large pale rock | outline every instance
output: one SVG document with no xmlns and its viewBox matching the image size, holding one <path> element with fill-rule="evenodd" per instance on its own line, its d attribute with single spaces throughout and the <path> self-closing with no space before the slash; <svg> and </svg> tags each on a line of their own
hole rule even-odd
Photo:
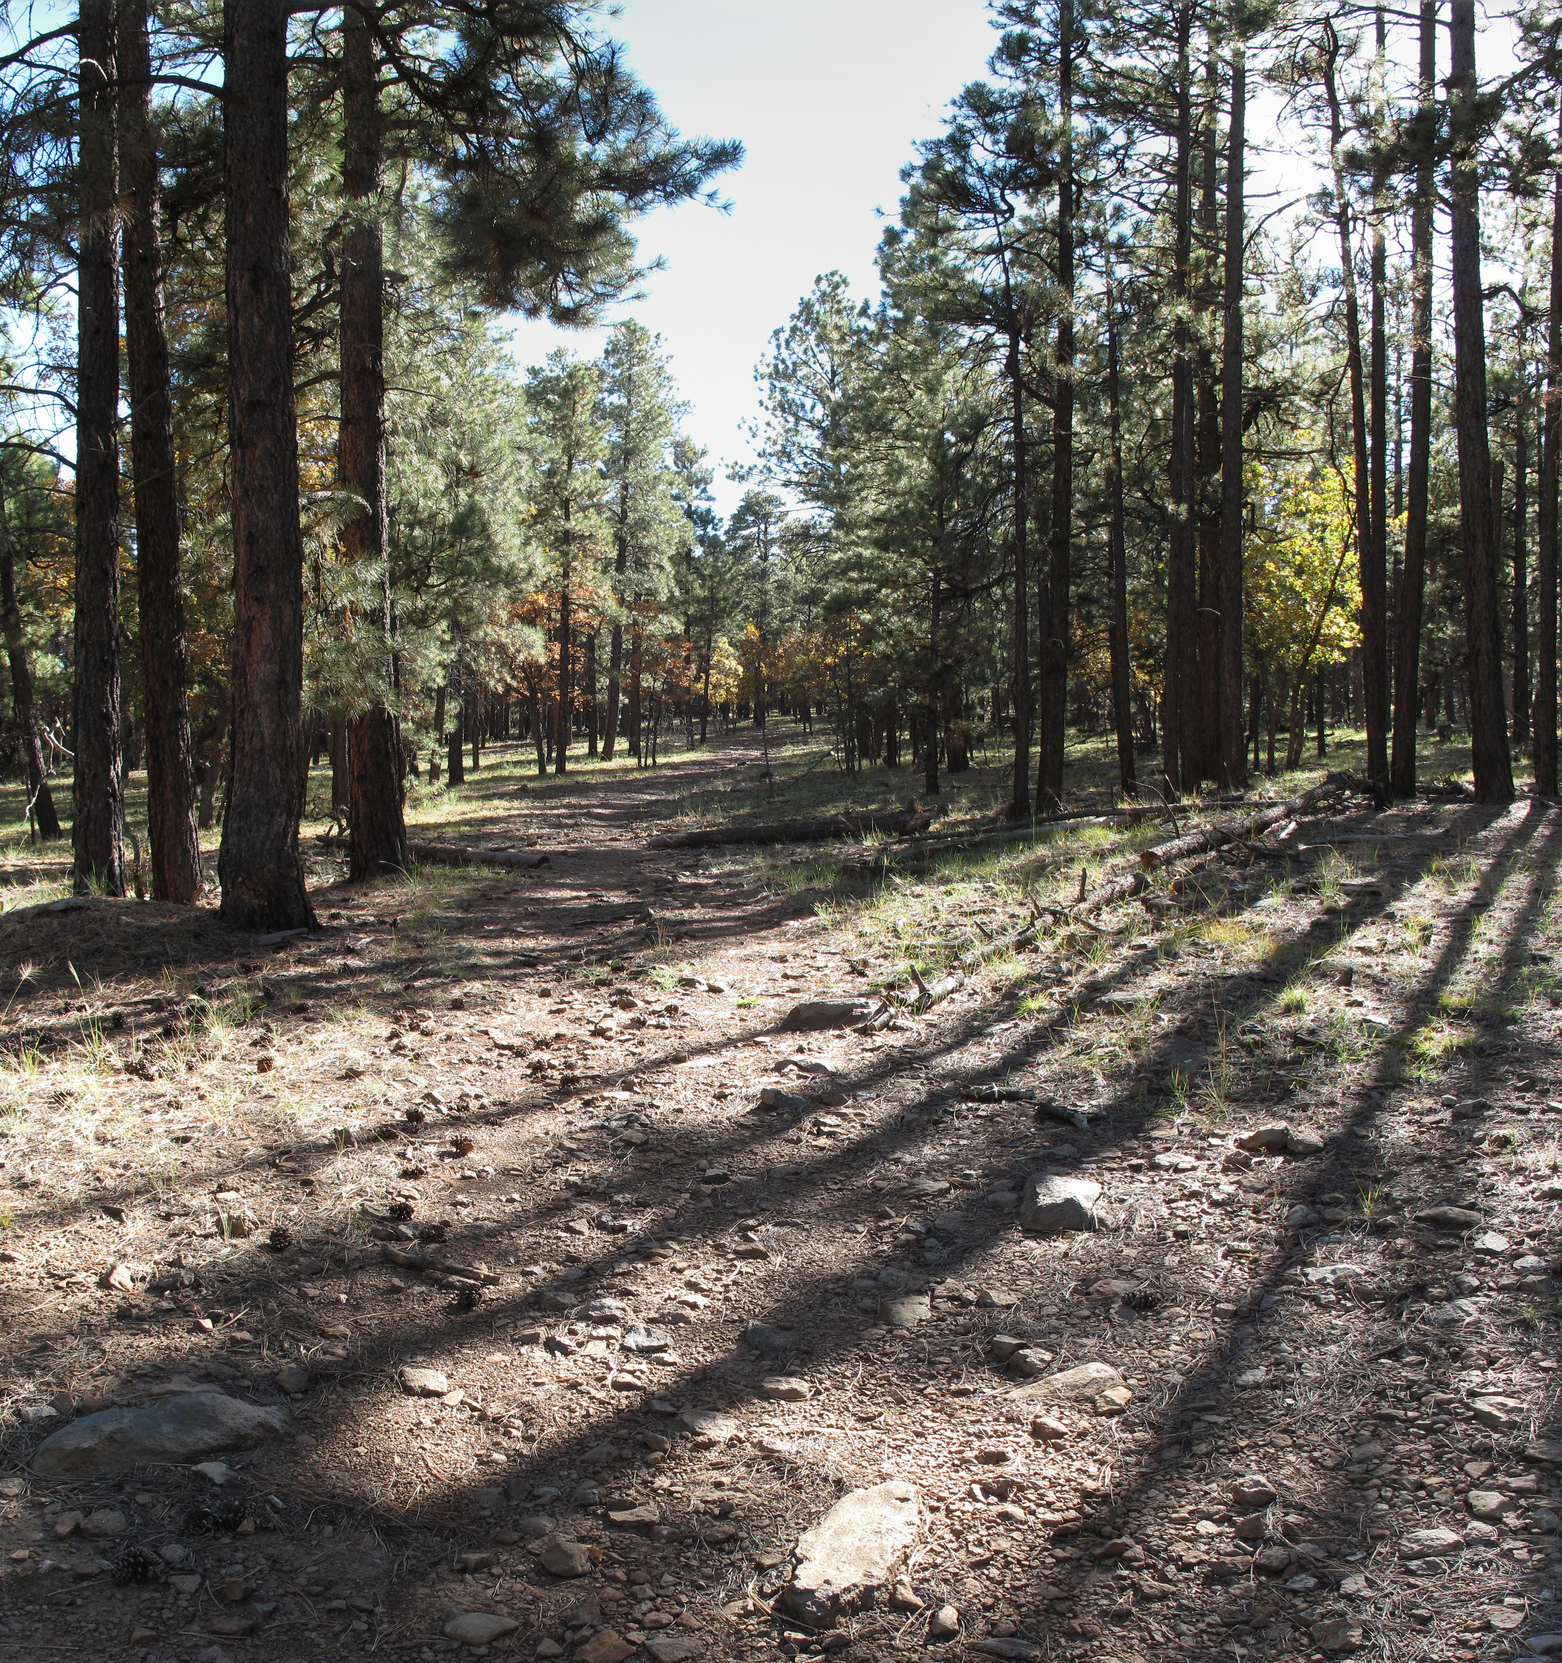
<svg viewBox="0 0 1562 1663">
<path fill-rule="evenodd" d="M 611 1629 L 602 1629 L 574 1652 L 575 1663 L 622 1663 L 634 1653 L 637 1645 L 624 1639 Z"/>
<path fill-rule="evenodd" d="M 483 1646 L 518 1629 L 519 1623 L 511 1618 L 483 1612 L 465 1612 L 445 1623 L 443 1632 L 445 1636 L 473 1647 Z"/>
<path fill-rule="evenodd" d="M 655 1663 L 691 1663 L 705 1654 L 705 1644 L 703 1639 L 693 1636 L 668 1636 L 653 1636 L 644 1642 L 644 1648 Z"/>
<path fill-rule="evenodd" d="M 890 1584 L 921 1529 L 920 1504 L 917 1489 L 905 1481 L 892 1481 L 847 1494 L 798 1540 L 796 1573 L 782 1596 L 786 1607 L 813 1627 L 832 1627 L 842 1614 L 871 1603 L 876 1590 Z"/>
<path fill-rule="evenodd" d="M 1100 1362 L 1092 1362 L 1034 1380 L 1013 1390 L 1008 1394 L 1011 1399 L 1024 1400 L 1046 1399 L 1055 1400 L 1098 1400 L 1104 1393 L 1128 1390 L 1121 1374 L 1113 1366 Z"/>
<path fill-rule="evenodd" d="M 112 1408 L 74 1421 L 44 1441 L 32 1456 L 31 1469 L 40 1476 L 56 1479 L 83 1479 L 124 1474 L 143 1464 L 188 1464 L 218 1451 L 253 1447 L 268 1438 L 289 1432 L 288 1412 L 280 1407 L 262 1408 L 215 1391 L 187 1393 L 150 1408 Z"/>
<path fill-rule="evenodd" d="M 862 1000 L 814 1000 L 801 1003 L 793 1007 L 778 1026 L 778 1032 L 802 1032 L 847 1027 L 864 1021 L 874 1014 L 876 1003 Z"/>
<path fill-rule="evenodd" d="M 1441 1525 L 1411 1531 L 1398 1542 L 1399 1557 L 1405 1560 L 1456 1555 L 1464 1546 L 1463 1536 Z"/>
<path fill-rule="evenodd" d="M 1054 1174 L 1034 1174 L 1026 1179 L 1018 1210 L 1018 1218 L 1021 1228 L 1029 1232 L 1051 1235 L 1096 1228 L 1094 1205 L 1101 1193 L 1101 1184 L 1089 1179 L 1065 1177 Z"/>
</svg>

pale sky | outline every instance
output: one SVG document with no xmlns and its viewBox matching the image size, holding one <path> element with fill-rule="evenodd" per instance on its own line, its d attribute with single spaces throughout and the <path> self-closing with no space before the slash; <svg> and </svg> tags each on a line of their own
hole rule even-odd
<svg viewBox="0 0 1562 1663">
<path fill-rule="evenodd" d="M 692 203 L 646 217 L 637 230 L 643 256 L 663 256 L 667 269 L 650 276 L 644 300 L 622 309 L 662 336 L 689 412 L 684 429 L 711 452 L 718 505 L 728 512 L 742 490 L 725 482 L 725 464 L 747 456 L 740 427 L 758 415 L 753 370 L 769 340 L 821 272 L 839 268 L 862 297 L 878 292 L 873 257 L 882 227 L 878 209 L 894 218 L 901 195 L 899 169 L 913 158 L 913 141 L 938 134 L 950 99 L 983 72 L 998 38 L 983 0 L 624 0 L 605 30 L 626 45 L 630 66 L 656 94 L 667 117 L 683 134 L 742 140 L 746 161 L 717 184 L 732 206 L 728 215 Z M 582 354 L 601 350 L 598 334 L 522 324 L 514 348 L 521 363 L 536 362 L 558 343 Z"/>
</svg>

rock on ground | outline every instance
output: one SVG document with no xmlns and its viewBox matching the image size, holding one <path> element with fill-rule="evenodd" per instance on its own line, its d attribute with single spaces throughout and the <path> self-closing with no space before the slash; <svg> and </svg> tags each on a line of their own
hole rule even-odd
<svg viewBox="0 0 1562 1663">
<path fill-rule="evenodd" d="M 893 1481 L 851 1492 L 840 1500 L 798 1541 L 796 1573 L 782 1597 L 788 1609 L 815 1627 L 831 1627 L 844 1612 L 868 1602 L 876 1590 L 888 1584 L 921 1530 L 920 1500 L 915 1486 L 903 1481 Z"/>
<path fill-rule="evenodd" d="M 113 1476 L 147 1464 L 186 1464 L 216 1451 L 252 1447 L 267 1438 L 288 1433 L 288 1413 L 280 1407 L 264 1408 L 212 1391 L 183 1394 L 153 1408 L 113 1408 L 79 1419 L 47 1438 L 32 1456 L 31 1470 L 46 1478 L 65 1479 Z"/>
<path fill-rule="evenodd" d="M 1011 1391 L 1009 1397 L 1016 1400 L 1050 1399 L 1075 1400 L 1097 1400 L 1107 1393 L 1115 1394 L 1129 1391 L 1122 1376 L 1114 1366 L 1099 1362 L 1092 1362 L 1032 1381 Z"/>
<path fill-rule="evenodd" d="M 445 1623 L 443 1631 L 445 1636 L 474 1647 L 485 1645 L 518 1629 L 519 1623 L 511 1618 L 483 1612 L 466 1612 Z"/>
<path fill-rule="evenodd" d="M 1018 1217 L 1021 1228 L 1029 1232 L 1049 1235 L 1096 1228 L 1094 1206 L 1101 1193 L 1101 1185 L 1093 1180 L 1063 1177 L 1053 1174 L 1032 1174 L 1026 1181 L 1019 1205 Z"/>
</svg>

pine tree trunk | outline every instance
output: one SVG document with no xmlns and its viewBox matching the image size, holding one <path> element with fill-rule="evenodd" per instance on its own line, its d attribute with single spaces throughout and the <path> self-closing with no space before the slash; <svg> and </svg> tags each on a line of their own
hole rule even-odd
<svg viewBox="0 0 1562 1663">
<path fill-rule="evenodd" d="M 1432 371 L 1433 246 L 1434 242 L 1437 0 L 1422 0 L 1420 16 L 1419 108 L 1417 118 L 1418 155 L 1412 211 L 1412 354 L 1410 378 L 1411 426 L 1406 491 L 1403 565 L 1399 593 L 1391 789 L 1396 798 L 1412 798 L 1416 791 L 1416 723 L 1420 691 L 1420 657 L 1424 604 L 1429 502 Z"/>
<path fill-rule="evenodd" d="M 1223 297 L 1221 510 L 1220 573 L 1220 640 L 1219 663 L 1221 725 L 1219 740 L 1219 778 L 1224 789 L 1243 790 L 1247 783 L 1247 743 L 1242 715 L 1245 497 L 1243 473 L 1244 316 L 1246 59 L 1244 39 L 1236 32 L 1232 43 L 1230 115 L 1228 141 Z"/>
<path fill-rule="evenodd" d="M 292 361 L 288 194 L 287 7 L 284 0 L 227 0 L 225 15 L 225 165 L 230 475 L 234 561 L 233 726 L 232 762 L 219 857 L 222 918 L 231 925 L 256 931 L 315 926 L 297 841 L 303 802 L 302 667 L 303 557 Z"/>
<path fill-rule="evenodd" d="M 1389 801 L 1389 682 L 1387 580 L 1387 423 L 1388 403 L 1387 344 L 1385 310 L 1388 281 L 1386 259 L 1386 224 L 1389 208 L 1380 182 L 1374 196 L 1370 259 L 1368 374 L 1370 392 L 1369 459 L 1369 508 L 1362 574 L 1362 655 L 1364 722 L 1367 739 L 1366 772 L 1379 806 Z M 1381 5 L 1375 14 L 1380 85 L 1386 56 L 1386 23 Z"/>
<path fill-rule="evenodd" d="M 1513 740 L 1526 743 L 1530 740 L 1530 677 L 1528 631 L 1528 562 L 1527 539 L 1530 405 L 1528 377 L 1528 350 L 1520 355 L 1519 387 L 1515 403 L 1514 458 L 1515 462 L 1512 561 Z"/>
<path fill-rule="evenodd" d="M 1012 512 L 1013 563 L 1012 634 L 1014 729 L 1014 750 L 1010 818 L 1018 820 L 1031 818 L 1029 757 L 1031 712 L 1028 600 L 1029 578 L 1027 546 L 1027 451 L 1023 403 L 1024 396 L 1020 357 L 1020 334 L 1005 268 L 1005 297 L 1009 326 L 1005 365 L 1011 404 Z"/>
<path fill-rule="evenodd" d="M 1110 512 L 1109 536 L 1113 610 L 1110 637 L 1110 670 L 1121 790 L 1126 799 L 1137 795 L 1136 763 L 1132 720 L 1127 591 L 1126 533 L 1121 428 L 1120 371 L 1116 306 L 1110 270 L 1106 279 L 1107 385 L 1109 430 Z"/>
<path fill-rule="evenodd" d="M 121 232 L 126 354 L 131 421 L 152 899 L 178 903 L 191 903 L 202 889 L 188 710 L 184 602 L 180 578 L 179 505 L 171 387 L 158 230 L 158 155 L 151 113 L 151 76 L 145 0 L 129 0 L 121 12 L 117 48 L 121 87 L 118 97 L 119 161 L 124 202 Z"/>
<path fill-rule="evenodd" d="M 348 738 L 350 794 L 348 879 L 359 883 L 389 871 L 405 871 L 410 863 L 403 812 L 399 725 L 390 700 L 392 679 L 383 367 L 384 302 L 383 237 L 381 222 L 382 132 L 374 42 L 363 15 L 349 6 L 343 13 L 342 44 L 343 105 L 343 184 L 350 215 L 343 239 L 339 331 L 341 388 L 338 466 L 340 487 L 363 504 L 343 528 L 343 556 L 376 596 L 357 621 L 372 646 L 374 686 L 368 706 L 350 720 Z"/>
<path fill-rule="evenodd" d="M 1036 805 L 1042 811 L 1062 802 L 1067 697 L 1070 572 L 1074 490 L 1075 326 L 1074 180 L 1072 142 L 1074 0 L 1058 0 L 1058 116 L 1059 126 L 1057 251 L 1058 320 L 1056 374 L 1054 388 L 1053 453 L 1047 623 L 1042 640 Z"/>
<path fill-rule="evenodd" d="M 585 672 L 587 684 L 588 744 L 588 758 L 596 758 L 599 753 L 598 714 L 598 700 L 597 693 L 598 679 L 597 656 L 599 628 L 594 625 L 587 639 Z"/>
<path fill-rule="evenodd" d="M 611 629 L 607 694 L 607 706 L 602 753 L 603 762 L 612 761 L 617 737 L 622 688 L 623 652 L 623 628 L 621 623 L 615 623 Z"/>
<path fill-rule="evenodd" d="M 1179 794 L 1185 782 L 1185 757 L 1196 726 L 1197 676 L 1197 626 L 1195 585 L 1194 496 L 1194 416 L 1193 360 L 1187 316 L 1191 295 L 1191 179 L 1193 148 L 1189 60 L 1192 8 L 1177 13 L 1177 123 L 1175 141 L 1173 218 L 1174 222 L 1172 424 L 1169 462 L 1171 518 L 1167 563 L 1166 657 L 1163 680 L 1162 725 L 1163 769 L 1169 791 Z"/>
<path fill-rule="evenodd" d="M 1208 316 L 1217 302 L 1216 276 L 1220 251 L 1218 184 L 1219 74 L 1212 17 L 1208 24 L 1202 143 L 1202 177 L 1198 213 L 1199 251 L 1193 305 L 1196 320 L 1194 380 L 1196 392 L 1195 467 L 1198 608 L 1196 613 L 1197 699 L 1184 707 L 1192 722 L 1190 741 L 1185 747 L 1185 784 L 1218 780 L 1220 769 L 1221 692 L 1220 671 L 1221 602 L 1220 597 L 1220 513 L 1222 498 L 1216 482 L 1223 460 L 1218 386 Z"/>
<path fill-rule="evenodd" d="M 1535 790 L 1540 795 L 1554 797 L 1558 794 L 1558 668 L 1557 664 L 1559 507 L 1559 480 L 1562 476 L 1562 177 L 1554 183 L 1549 307 L 1546 360 L 1546 387 L 1542 405 L 1541 451 L 1537 487 L 1537 609 L 1535 643 L 1535 688 L 1532 719 Z"/>
<path fill-rule="evenodd" d="M 571 638 L 571 597 L 569 581 L 567 575 L 561 589 L 557 673 L 557 731 L 555 747 L 555 772 L 562 777 L 567 771 L 567 754 L 570 737 L 572 706 L 570 644 Z"/>
<path fill-rule="evenodd" d="M 76 891 L 123 895 L 123 784 L 120 739 L 118 480 L 119 322 L 115 247 L 116 173 L 114 97 L 110 82 L 115 57 L 112 0 L 83 0 L 79 11 L 78 245 L 75 536 L 73 855 Z"/>
<path fill-rule="evenodd" d="M 6 515 L 6 500 L 0 478 L 0 629 L 4 636 L 12 687 L 13 707 L 21 740 L 27 778 L 30 814 L 41 840 L 55 840 L 63 835 L 44 765 L 35 714 L 33 681 L 29 665 L 16 584 L 13 552 Z"/>
<path fill-rule="evenodd" d="M 1476 800 L 1485 803 L 1510 802 L 1514 796 L 1504 709 L 1494 516 L 1492 510 L 1480 241 L 1479 176 L 1474 0 L 1451 0 L 1450 136 L 1451 140 L 1450 194 L 1455 348 L 1455 421 L 1458 453 L 1461 531 L 1466 556 L 1465 609 L 1470 729 Z"/>
<path fill-rule="evenodd" d="M 1369 432 L 1352 214 L 1344 173 L 1344 122 L 1335 71 L 1341 47 L 1332 24 L 1326 25 L 1327 54 L 1323 79 L 1330 111 L 1335 220 L 1341 256 L 1348 387 L 1350 401 L 1355 538 L 1362 596 L 1362 653 L 1364 689 L 1377 689 L 1384 672 L 1384 576 L 1380 544 L 1374 553 L 1373 520 L 1375 500 L 1381 505 L 1381 493 L 1375 495 L 1373 442 L 1377 439 L 1378 408 L 1373 411 L 1373 431 Z M 1375 793 L 1387 791 L 1386 697 L 1380 702 L 1370 690 L 1364 698 L 1367 735 L 1367 775 Z"/>
<path fill-rule="evenodd" d="M 638 619 L 631 624 L 630 671 L 627 707 L 627 743 L 630 754 L 636 758 L 637 763 L 643 765 L 642 744 L 642 699 L 643 641 Z"/>
</svg>

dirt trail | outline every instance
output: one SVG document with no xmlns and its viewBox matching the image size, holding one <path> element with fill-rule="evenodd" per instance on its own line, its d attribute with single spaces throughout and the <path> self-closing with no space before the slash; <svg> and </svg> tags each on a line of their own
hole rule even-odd
<svg viewBox="0 0 1562 1663">
<path fill-rule="evenodd" d="M 220 932 L 210 916 L 116 902 L 0 919 L 0 963 L 34 963 L 6 1016 L 0 1474 L 0 1653 L 30 1663 L 76 1649 L 141 1660 L 475 1655 L 617 1659 L 936 1656 L 1477 1658 L 1524 1655 L 1514 1637 L 1555 1631 L 1556 1432 L 1557 876 L 1562 814 L 1425 804 L 1306 823 L 1284 848 L 1230 851 L 1197 893 L 1104 917 L 1106 938 L 1051 937 L 1040 952 L 880 1035 L 777 1033 L 777 1019 L 799 998 L 859 994 L 897 951 L 873 895 L 782 884 L 762 851 L 646 851 L 642 840 L 682 801 L 754 774 L 759 753 L 747 734 L 643 776 L 572 777 L 471 803 L 460 840 L 549 850 L 539 873 L 447 872 L 319 897 L 327 934 L 263 948 Z M 235 1474 L 220 1492 L 187 1464 L 65 1484 L 25 1466 L 43 1436 L 104 1403 L 144 1404 L 173 1382 L 286 1408 L 299 1435 L 222 1456 Z M 792 1623 L 778 1604 L 798 1535 L 843 1491 L 895 1477 L 918 1486 L 923 1528 L 903 1584 L 826 1636 Z M 1017 1226 L 1027 1178 L 1099 1184 L 1094 1229 L 1046 1236 Z M 1091 1115 L 1081 1132 L 969 1095 L 986 1083 L 1024 1085 Z M 1088 1362 L 1115 1369 L 1120 1388 L 1064 1400 L 1014 1394 Z M 102 1566 L 133 1545 L 172 1562 L 170 1579 L 116 1588 Z M 444 1631 L 463 1611 L 503 1618 L 487 1652 Z M 558 1539 L 584 1545 L 581 1576 L 556 1576 L 537 1550 Z M 913 913 L 946 904 L 937 874 L 903 889 Z M 186 1514 L 234 1495 L 238 1532 Z M 91 1539 L 69 1517 L 103 1508 L 115 1533 Z M 414 1395 L 409 1367 L 445 1376 L 439 1395 Z"/>
</svg>

